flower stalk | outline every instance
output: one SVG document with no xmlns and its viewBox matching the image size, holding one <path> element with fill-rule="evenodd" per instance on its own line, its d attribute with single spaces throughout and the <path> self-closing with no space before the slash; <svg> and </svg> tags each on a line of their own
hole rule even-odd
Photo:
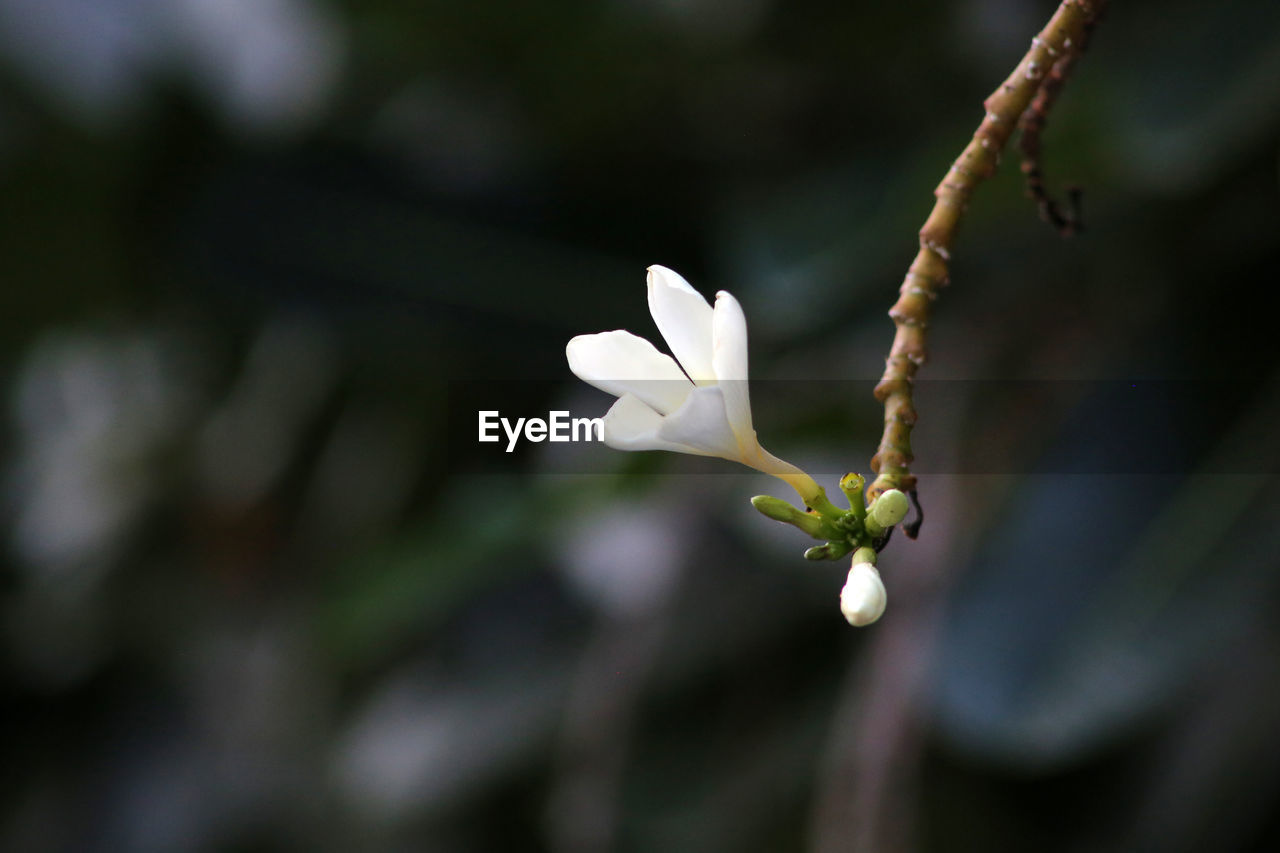
<svg viewBox="0 0 1280 853">
<path fill-rule="evenodd" d="M 899 298 L 888 313 L 897 327 L 884 372 L 873 393 L 885 408 L 883 434 L 870 468 L 878 475 L 866 492 L 869 502 L 892 489 L 914 493 L 917 478 L 909 471 L 913 458 L 910 435 L 917 418 L 911 387 L 917 371 L 927 360 L 926 335 L 932 305 L 940 289 L 948 283 L 950 256 L 960 220 L 976 187 L 994 174 L 1008 140 L 1059 62 L 1069 67 L 1067 59 L 1078 54 L 1102 4 L 1101 0 L 1064 0 L 1042 31 L 1032 39 L 1031 47 L 1008 78 L 984 101 L 985 115 L 969 143 L 934 191 L 936 203 L 919 233 L 919 249 L 901 285 Z M 1043 104 L 1046 111 L 1052 96 Z"/>
</svg>

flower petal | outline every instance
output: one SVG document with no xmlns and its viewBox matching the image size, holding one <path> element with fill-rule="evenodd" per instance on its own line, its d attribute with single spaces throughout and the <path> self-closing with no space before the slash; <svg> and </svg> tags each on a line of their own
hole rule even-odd
<svg viewBox="0 0 1280 853">
<path fill-rule="evenodd" d="M 659 438 L 691 449 L 687 451 L 741 462 L 745 461 L 743 450 L 726 417 L 724 399 L 721 389 L 717 386 L 696 387 L 680 408 L 665 418 L 658 432 Z"/>
<path fill-rule="evenodd" d="M 672 358 L 660 352 L 648 341 L 623 329 L 590 335 L 577 336 L 567 344 L 566 353 L 571 371 L 581 379 L 602 390 L 620 397 L 629 393 L 661 415 L 674 411 L 680 407 L 693 387 Z"/>
<path fill-rule="evenodd" d="M 723 391 L 728 420 L 744 447 L 757 443 L 753 427 L 748 385 L 748 353 L 746 320 L 739 302 L 728 292 L 722 291 L 717 294 L 717 299 L 713 314 L 713 368 L 719 385 Z"/>
<path fill-rule="evenodd" d="M 648 300 L 651 313 L 663 337 L 680 365 L 696 385 L 708 385 L 716 382 L 712 360 L 712 309 L 703 296 L 693 289 L 683 277 L 667 268 L 655 264 L 648 269 Z"/>
<path fill-rule="evenodd" d="M 606 445 L 619 450 L 639 451 L 644 450 L 664 450 L 705 455 L 695 449 L 661 438 L 659 434 L 664 422 L 664 417 L 632 394 L 626 393 L 621 396 L 610 409 L 603 419 L 603 440 Z"/>
</svg>

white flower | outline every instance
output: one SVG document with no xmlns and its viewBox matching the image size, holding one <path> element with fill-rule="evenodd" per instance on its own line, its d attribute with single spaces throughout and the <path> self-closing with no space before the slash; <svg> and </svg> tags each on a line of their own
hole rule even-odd
<svg viewBox="0 0 1280 853">
<path fill-rule="evenodd" d="M 850 624 L 856 627 L 866 626 L 878 620 L 886 608 L 887 598 L 885 588 L 877 570 L 871 563 L 854 561 L 840 595 L 840 604 L 842 613 Z"/>
<path fill-rule="evenodd" d="M 806 501 L 822 492 L 809 475 L 762 449 L 753 428 L 748 389 L 748 358 L 746 320 L 738 301 L 727 292 L 719 291 L 714 308 L 676 272 L 656 264 L 648 269 L 648 298 L 651 314 L 675 358 L 658 351 L 649 341 L 623 330 L 574 337 L 566 349 L 570 369 L 582 380 L 619 398 L 604 418 L 604 442 L 620 450 L 666 450 L 733 460 L 789 482 Z"/>
</svg>

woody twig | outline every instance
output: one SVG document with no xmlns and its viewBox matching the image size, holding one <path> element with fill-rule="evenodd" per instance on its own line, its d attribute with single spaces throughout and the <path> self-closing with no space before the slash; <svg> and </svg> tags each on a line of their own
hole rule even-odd
<svg viewBox="0 0 1280 853">
<path fill-rule="evenodd" d="M 1097 0 L 1094 5 L 1094 12 L 1086 21 L 1078 45 L 1054 62 L 1027 110 L 1023 113 L 1019 125 L 1019 148 L 1022 155 L 1021 169 L 1026 179 L 1027 194 L 1036 204 L 1041 218 L 1066 238 L 1083 230 L 1082 193 L 1078 187 L 1067 187 L 1067 206 L 1061 205 L 1049 191 L 1045 180 L 1042 156 L 1042 135 L 1050 112 L 1075 63 L 1086 49 L 1095 24 L 1104 12 L 1107 0 Z"/>
<path fill-rule="evenodd" d="M 926 333 L 933 301 L 949 278 L 949 262 L 958 225 L 977 186 L 996 172 L 1002 150 L 1057 64 L 1080 53 L 1085 35 L 1103 3 L 1098 0 L 1064 0 L 1042 31 L 1032 41 L 1031 47 L 1005 82 L 984 101 L 986 113 L 970 142 L 934 191 L 936 202 L 919 234 L 919 249 L 900 288 L 900 297 L 889 312 L 897 329 L 883 375 L 874 392 L 885 408 L 884 431 L 871 466 L 877 477 L 866 493 L 870 501 L 890 488 L 914 493 L 917 479 L 909 470 L 913 459 L 909 434 L 917 418 L 911 386 L 918 370 L 927 358 Z M 1057 90 L 1043 104 L 1046 113 Z"/>
</svg>

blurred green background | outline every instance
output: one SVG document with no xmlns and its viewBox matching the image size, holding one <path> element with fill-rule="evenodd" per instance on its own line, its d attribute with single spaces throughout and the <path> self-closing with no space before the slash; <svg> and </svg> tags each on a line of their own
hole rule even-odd
<svg viewBox="0 0 1280 853">
<path fill-rule="evenodd" d="M 545 0 L 539 4 L 381 0 L 0 0 L 0 199 L 4 708 L 0 848 L 15 851 L 888 851 L 1275 850 L 1280 842 L 1280 498 L 1280 349 L 1276 343 L 1280 3 L 1115 2 L 1048 123 L 1045 163 L 1051 188 L 1084 185 L 1087 232 L 1066 241 L 1037 219 L 1013 157 L 975 196 L 933 324 L 915 444 L 927 517 L 919 541 L 895 540 L 881 557 L 890 607 L 875 627 L 851 630 L 835 606 L 845 567 L 802 561 L 803 537 L 754 514 L 748 496 L 786 488 L 728 464 L 545 443 L 508 456 L 471 432 L 480 404 L 528 418 L 558 407 L 599 416 L 608 400 L 568 374 L 563 346 L 571 335 L 624 327 L 656 340 L 642 294 L 647 264 L 671 265 L 706 293 L 731 289 L 749 316 L 757 428 L 769 449 L 824 476 L 867 468 L 883 414 L 868 392 L 892 337 L 889 309 L 938 182 L 981 118 L 981 101 L 1011 70 L 1056 5 L 1048 0 L 852 3 L 764 0 Z M 769 405 L 802 379 L 832 383 L 817 404 Z M 1140 407 L 1117 405 L 1113 388 L 1159 382 Z"/>
</svg>

